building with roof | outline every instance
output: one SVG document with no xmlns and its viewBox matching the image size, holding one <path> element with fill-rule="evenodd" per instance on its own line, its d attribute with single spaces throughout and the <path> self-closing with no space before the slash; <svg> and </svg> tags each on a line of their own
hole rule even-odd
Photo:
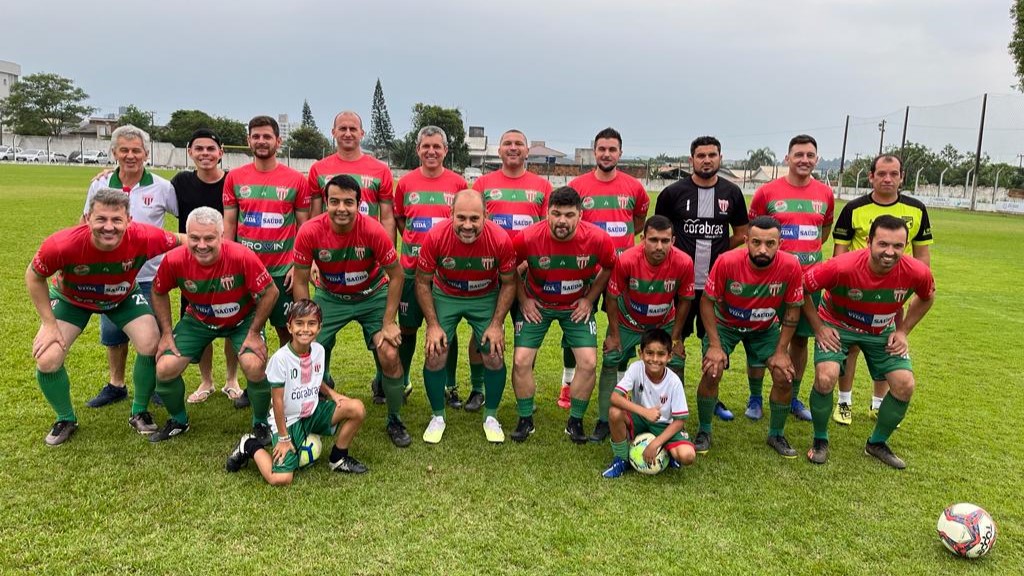
<svg viewBox="0 0 1024 576">
<path fill-rule="evenodd" d="M 21 75 L 21 67 L 18 63 L 0 60 L 0 99 L 6 99 L 10 94 L 10 90 L 19 79 Z"/>
</svg>

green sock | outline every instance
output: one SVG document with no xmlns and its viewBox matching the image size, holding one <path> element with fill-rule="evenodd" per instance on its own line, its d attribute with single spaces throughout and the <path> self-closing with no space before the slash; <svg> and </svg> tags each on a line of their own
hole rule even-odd
<svg viewBox="0 0 1024 576">
<path fill-rule="evenodd" d="M 602 366 L 598 384 L 598 416 L 601 421 L 607 422 L 609 418 L 610 401 L 611 395 L 617 382 L 617 376 L 615 367 L 605 362 Z"/>
<path fill-rule="evenodd" d="M 897 399 L 890 392 L 884 397 L 879 409 L 877 422 L 872 434 L 868 441 L 872 443 L 887 442 L 892 433 L 904 418 L 909 405 L 909 401 L 905 402 Z"/>
<path fill-rule="evenodd" d="M 268 424 L 268 419 L 271 403 L 270 382 L 265 378 L 260 380 L 248 382 L 247 387 L 251 410 L 253 425 L 260 424 Z"/>
<path fill-rule="evenodd" d="M 516 402 L 517 404 L 517 413 L 520 418 L 527 418 L 532 417 L 534 410 L 534 397 L 532 396 L 525 398 L 517 398 Z"/>
<path fill-rule="evenodd" d="M 156 367 L 155 357 L 137 354 L 135 363 L 132 371 L 133 376 L 134 392 L 131 413 L 133 415 L 147 410 L 150 399 L 156 387 L 155 369 Z"/>
<path fill-rule="evenodd" d="M 402 341 L 398 348 L 399 356 L 403 371 L 404 376 L 409 377 L 411 362 L 416 350 L 417 338 L 416 333 L 413 334 L 402 334 Z M 387 377 L 382 374 L 382 381 Z"/>
<path fill-rule="evenodd" d="M 427 396 L 434 416 L 445 416 L 445 386 L 447 377 L 444 369 L 440 370 L 427 370 L 425 367 L 422 372 Z"/>
<path fill-rule="evenodd" d="M 386 400 L 388 415 L 388 421 L 400 421 L 399 414 L 404 401 L 404 396 L 405 382 L 403 377 L 392 378 L 382 374 L 382 385 Z"/>
<path fill-rule="evenodd" d="M 784 433 L 784 427 L 790 411 L 790 405 L 777 403 L 773 401 L 769 401 L 770 415 L 768 436 L 782 436 Z"/>
<path fill-rule="evenodd" d="M 815 439 L 819 439 L 828 440 L 828 423 L 833 406 L 833 393 L 823 394 L 812 388 L 809 400 Z"/>
<path fill-rule="evenodd" d="M 570 403 L 570 417 L 580 419 L 584 417 L 590 400 L 584 399 L 571 398 Z"/>
<path fill-rule="evenodd" d="M 576 361 L 575 356 L 572 349 L 568 347 L 564 347 L 562 350 L 563 354 L 563 364 L 564 368 L 576 368 Z"/>
<path fill-rule="evenodd" d="M 184 424 L 188 422 L 185 399 L 185 383 L 181 375 L 169 381 L 156 381 L 156 390 L 164 402 L 166 410 L 174 421 Z"/>
<path fill-rule="evenodd" d="M 65 367 L 63 363 L 57 371 L 50 373 L 43 373 L 36 369 L 36 378 L 44 396 L 53 409 L 57 416 L 57 420 L 77 422 L 72 404 L 70 392 L 70 381 Z"/>
<path fill-rule="evenodd" d="M 374 382 L 377 383 L 381 382 L 382 376 L 382 371 L 380 362 L 378 357 L 375 351 L 372 355 L 375 365 L 375 369 Z"/>
<path fill-rule="evenodd" d="M 700 431 L 710 433 L 712 430 L 712 422 L 716 405 L 718 401 L 718 395 L 707 397 L 697 395 L 697 402 L 699 426 Z"/>
<path fill-rule="evenodd" d="M 628 441 L 625 440 L 620 442 L 611 441 L 612 452 L 614 456 L 623 460 L 628 460 L 629 445 Z"/>
<path fill-rule="evenodd" d="M 459 351 L 459 345 L 457 335 L 453 334 L 452 338 L 448 343 L 448 353 L 445 371 L 447 375 L 447 379 L 446 388 L 451 389 L 457 388 L 457 374 Z"/>
<path fill-rule="evenodd" d="M 801 378 L 794 378 L 792 382 L 792 394 L 791 398 L 794 400 L 799 400 L 799 394 L 801 383 Z"/>
<path fill-rule="evenodd" d="M 495 416 L 498 408 L 506 385 L 507 375 L 507 368 L 503 365 L 499 370 L 493 370 L 484 368 L 482 377 L 484 382 L 485 390 L 485 406 L 484 417 L 491 416 Z"/>
<path fill-rule="evenodd" d="M 756 378 L 748 376 L 748 382 L 749 392 L 750 396 L 755 397 L 762 397 L 763 391 L 763 386 L 764 378 L 763 376 Z"/>
<path fill-rule="evenodd" d="M 472 363 L 471 361 L 470 366 L 471 384 L 473 392 L 484 392 L 485 378 L 484 374 L 485 370 L 483 363 Z"/>
</svg>

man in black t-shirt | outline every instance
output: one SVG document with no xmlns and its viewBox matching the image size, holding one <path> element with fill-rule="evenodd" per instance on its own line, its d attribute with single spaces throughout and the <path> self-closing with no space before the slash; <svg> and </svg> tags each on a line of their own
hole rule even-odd
<svg viewBox="0 0 1024 576">
<path fill-rule="evenodd" d="M 695 303 L 699 303 L 703 295 L 704 285 L 712 266 L 719 255 L 742 244 L 748 229 L 748 218 L 745 200 L 738 186 L 718 176 L 721 163 L 721 144 L 714 136 L 702 136 L 695 139 L 690 146 L 691 176 L 668 186 L 658 195 L 654 213 L 669 218 L 673 223 L 676 246 L 689 255 L 694 260 L 695 284 Z M 696 330 L 698 338 L 703 338 L 705 331 L 699 317 L 699 305 L 693 305 L 681 332 L 683 341 Z M 731 420 L 734 415 L 719 401 L 714 413 L 724 420 Z"/>
</svg>

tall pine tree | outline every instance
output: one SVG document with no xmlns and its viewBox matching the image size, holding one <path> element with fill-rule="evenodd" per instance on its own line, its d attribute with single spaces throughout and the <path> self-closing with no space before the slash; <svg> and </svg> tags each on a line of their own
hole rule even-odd
<svg viewBox="0 0 1024 576">
<path fill-rule="evenodd" d="M 311 128 L 317 130 L 316 123 L 307 100 L 304 99 L 302 111 L 302 116 L 301 125 L 304 127 Z"/>
<path fill-rule="evenodd" d="M 383 94 L 381 82 L 378 77 L 374 91 L 371 118 L 371 127 L 369 137 L 370 146 L 377 157 L 388 156 L 395 137 Z"/>
</svg>

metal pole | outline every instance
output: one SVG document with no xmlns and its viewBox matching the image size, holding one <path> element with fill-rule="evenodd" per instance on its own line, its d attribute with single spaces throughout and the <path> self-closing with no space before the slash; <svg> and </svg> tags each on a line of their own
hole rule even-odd
<svg viewBox="0 0 1024 576">
<path fill-rule="evenodd" d="M 922 167 L 917 170 L 915 177 L 915 181 L 914 192 L 916 196 L 918 188 L 920 173 L 926 168 Z"/>
<path fill-rule="evenodd" d="M 980 171 L 980 155 L 982 151 L 984 129 L 987 104 L 987 92 L 983 96 L 983 100 L 980 123 L 978 141 L 976 152 L 976 160 L 974 170 L 976 174 Z M 976 204 L 976 186 L 973 186 L 971 193 L 971 205 L 970 209 L 974 212 Z"/>
<path fill-rule="evenodd" d="M 940 174 L 939 186 L 938 191 L 938 197 L 942 198 L 942 193 L 944 178 L 944 174 L 951 168 L 947 166 Z"/>
<path fill-rule="evenodd" d="M 905 110 L 905 115 L 904 120 L 901 141 L 900 154 L 901 164 L 904 160 L 904 151 L 906 143 L 906 139 L 909 116 L 909 112 L 910 106 L 908 105 Z"/>
<path fill-rule="evenodd" d="M 850 119 L 850 115 L 846 115 L 843 140 L 838 179 L 839 177 L 840 196 L 843 192 L 843 178 L 845 163 L 845 159 L 847 144 L 848 131 Z"/>
<path fill-rule="evenodd" d="M 964 185 L 964 197 L 966 198 L 967 194 L 971 181 L 971 175 L 974 171 L 973 167 L 967 171 L 965 180 Z M 974 210 L 974 196 L 972 191 L 972 197 L 971 210 Z"/>
<path fill-rule="evenodd" d="M 996 172 L 991 202 L 994 204 L 995 200 L 998 190 L 1000 174 L 1003 169 L 1001 166 Z"/>
<path fill-rule="evenodd" d="M 878 154 L 881 155 L 882 153 L 884 139 L 885 127 L 887 122 L 884 118 L 879 124 L 880 134 L 880 138 Z"/>
<path fill-rule="evenodd" d="M 865 168 L 860 168 L 857 173 L 856 177 L 855 192 L 859 194 L 859 185 L 861 174 L 863 173 L 864 169 Z"/>
</svg>

